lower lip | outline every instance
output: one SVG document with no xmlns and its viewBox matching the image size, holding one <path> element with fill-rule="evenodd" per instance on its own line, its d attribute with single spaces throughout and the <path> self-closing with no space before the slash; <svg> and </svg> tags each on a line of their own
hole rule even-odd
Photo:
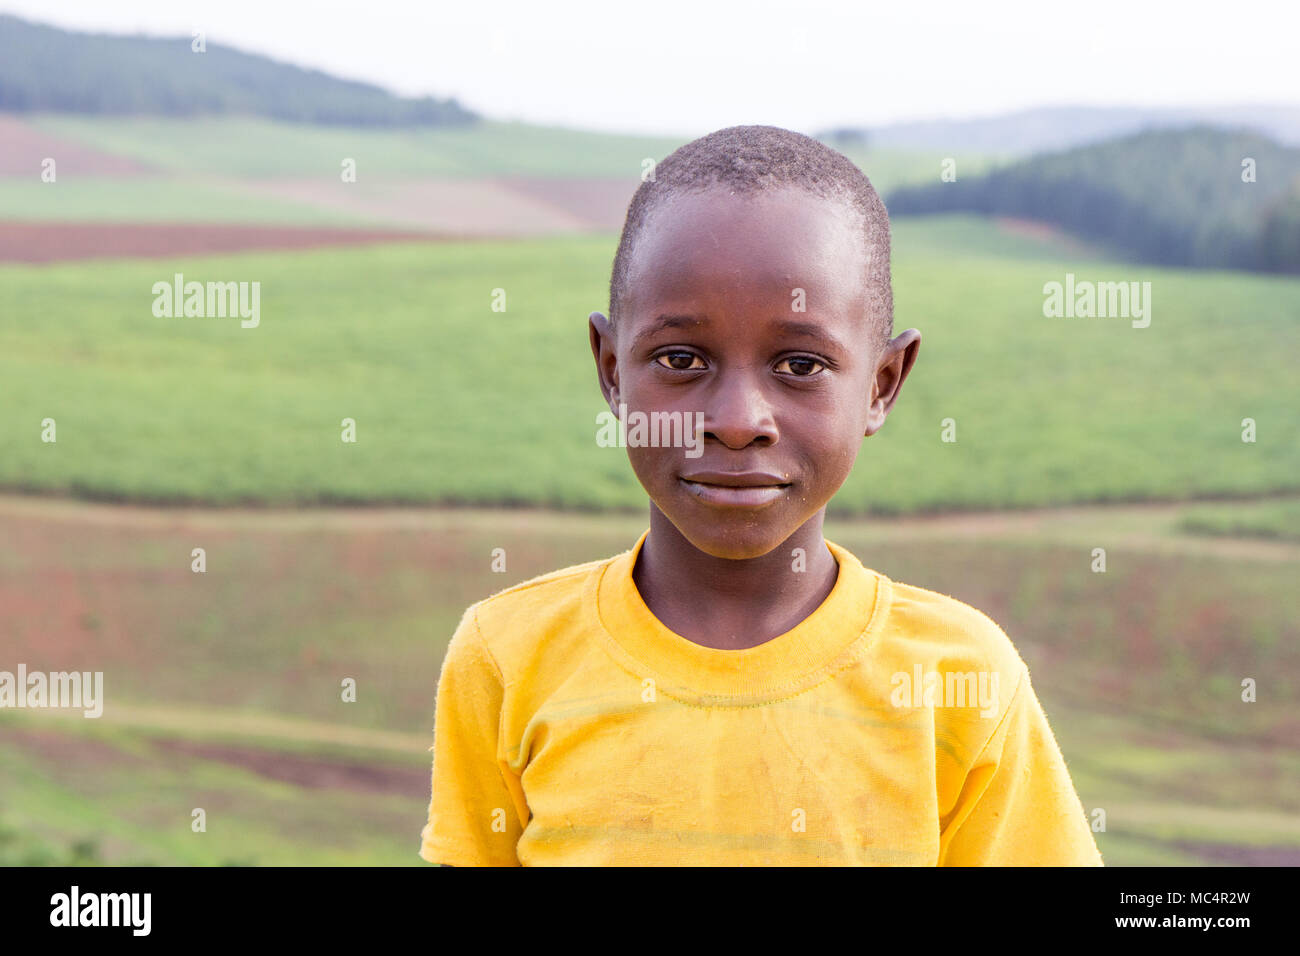
<svg viewBox="0 0 1300 956">
<path fill-rule="evenodd" d="M 705 503 L 731 507 L 760 507 L 771 503 L 784 496 L 789 486 L 766 486 L 738 487 L 703 484 L 680 478 L 683 485 L 693 494 Z"/>
</svg>

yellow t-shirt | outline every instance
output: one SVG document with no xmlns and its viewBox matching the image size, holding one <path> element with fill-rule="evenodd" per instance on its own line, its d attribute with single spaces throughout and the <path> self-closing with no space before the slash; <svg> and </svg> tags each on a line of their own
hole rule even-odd
<svg viewBox="0 0 1300 956">
<path fill-rule="evenodd" d="M 501 592 L 468 608 L 448 647 L 437 691 L 431 803 L 419 853 L 425 861 L 458 865 L 1101 865 L 1101 856 L 1024 664 L 1004 632 L 983 614 L 947 596 L 891 581 L 828 540 L 840 570 L 826 601 L 792 630 L 750 649 L 726 650 L 700 646 L 668 630 L 645 605 L 631 576 L 645 533 L 631 550 L 613 558 L 556 571 Z"/>
</svg>

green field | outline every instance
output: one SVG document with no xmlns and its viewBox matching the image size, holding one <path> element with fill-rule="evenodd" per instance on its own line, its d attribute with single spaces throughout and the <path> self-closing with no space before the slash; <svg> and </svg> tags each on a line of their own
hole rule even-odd
<svg viewBox="0 0 1300 956">
<path fill-rule="evenodd" d="M 586 315 L 605 306 L 613 238 L 532 241 L 408 245 L 179 260 L 143 260 L 0 267 L 0 408 L 0 488 L 122 501 L 308 504 L 373 503 L 535 504 L 573 509 L 640 507 L 645 498 L 621 450 L 596 447 L 595 415 L 602 409 L 587 343 Z M 924 330 L 922 356 L 887 427 L 864 445 L 857 467 L 831 507 L 839 514 L 1051 505 L 1075 502 L 1261 495 L 1300 488 L 1300 448 L 1292 429 L 1300 392 L 1291 366 L 1300 346 L 1300 280 L 1144 268 L 1080 259 L 1067 244 L 1044 244 L 976 220 L 928 219 L 896 224 L 896 325 Z M 1152 282 L 1151 327 L 1135 330 L 1126 319 L 1044 319 L 1042 286 L 1070 271 L 1083 278 Z M 237 319 L 153 317 L 151 287 L 177 272 L 189 279 L 261 282 L 261 326 L 244 330 Z M 339 440 L 345 417 L 357 422 L 356 444 Z M 45 418 L 57 422 L 57 444 L 40 441 Z M 955 419 L 957 442 L 941 442 L 941 422 Z M 1245 417 L 1257 422 L 1257 442 L 1240 440 Z M 505 313 L 490 310 L 496 288 L 507 290 Z"/>
</svg>

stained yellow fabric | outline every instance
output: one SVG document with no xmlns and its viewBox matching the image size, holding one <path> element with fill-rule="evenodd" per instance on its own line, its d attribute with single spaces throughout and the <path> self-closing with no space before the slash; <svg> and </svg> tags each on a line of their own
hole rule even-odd
<svg viewBox="0 0 1300 956">
<path fill-rule="evenodd" d="M 828 541 L 839 568 L 836 584 L 819 608 L 791 631 L 747 650 L 702 647 L 668 630 L 647 608 L 630 576 L 645 533 L 628 553 L 548 574 L 471 605 L 450 642 L 437 691 L 431 802 L 419 853 L 426 861 L 457 865 L 1102 865 L 1089 825 L 1021 658 L 1001 629 L 983 614 L 947 596 L 891 581 Z"/>
</svg>

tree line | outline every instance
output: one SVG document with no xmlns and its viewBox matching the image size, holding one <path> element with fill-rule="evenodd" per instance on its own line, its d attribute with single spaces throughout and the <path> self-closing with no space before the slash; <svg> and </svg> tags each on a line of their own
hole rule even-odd
<svg viewBox="0 0 1300 956">
<path fill-rule="evenodd" d="M 1300 273 L 1300 152 L 1249 131 L 1206 126 L 1145 132 L 1089 146 L 1023 160 L 974 177 L 929 185 L 899 188 L 886 197 L 891 216 L 953 212 L 969 212 L 1025 218 L 1050 223 L 1143 261 L 1163 265 Z"/>
<path fill-rule="evenodd" d="M 85 114 L 189 116 L 233 113 L 258 115 L 286 121 L 359 126 L 411 126 L 466 125 L 480 118 L 453 99 L 402 98 L 371 84 L 346 80 L 207 42 L 203 36 L 166 38 L 75 33 L 0 14 L 0 112 L 65 112 Z"/>
</svg>

